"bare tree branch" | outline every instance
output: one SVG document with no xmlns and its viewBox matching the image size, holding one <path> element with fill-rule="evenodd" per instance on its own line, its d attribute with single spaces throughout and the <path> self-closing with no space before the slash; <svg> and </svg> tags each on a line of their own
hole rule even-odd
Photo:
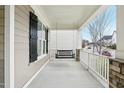
<svg viewBox="0 0 124 93">
<path fill-rule="evenodd" d="M 96 17 L 93 21 L 92 19 L 92 22 L 89 23 L 87 27 L 88 27 L 89 33 L 91 37 L 93 44 L 93 53 L 94 51 L 95 46 L 96 47 L 100 47 L 96 49 L 99 51 L 97 52 L 101 53 L 102 44 L 101 40 L 102 38 L 105 34 L 105 32 L 110 30 L 112 25 L 112 21 L 111 16 L 113 16 L 113 11 L 106 11 L 108 10 L 105 11 L 101 14 L 97 16 Z M 99 39 L 99 43 L 98 45 L 98 41 Z"/>
</svg>

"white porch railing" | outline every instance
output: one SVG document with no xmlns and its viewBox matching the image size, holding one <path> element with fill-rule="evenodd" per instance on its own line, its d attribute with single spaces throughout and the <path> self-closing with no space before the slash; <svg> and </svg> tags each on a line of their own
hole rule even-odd
<svg viewBox="0 0 124 93">
<path fill-rule="evenodd" d="M 84 64 L 84 68 L 85 66 L 86 68 L 99 82 L 105 87 L 109 87 L 109 58 L 105 56 L 95 54 L 87 52 L 83 50 L 81 50 L 80 53 L 80 61 L 83 66 Z"/>
</svg>

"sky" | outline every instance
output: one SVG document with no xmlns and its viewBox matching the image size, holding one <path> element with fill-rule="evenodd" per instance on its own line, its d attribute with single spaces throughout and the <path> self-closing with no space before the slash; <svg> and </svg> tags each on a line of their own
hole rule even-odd
<svg viewBox="0 0 124 93">
<path fill-rule="evenodd" d="M 113 31 L 116 31 L 116 6 L 109 6 L 107 10 L 107 14 L 108 13 L 112 12 L 112 16 L 108 16 L 109 19 L 111 19 L 111 25 L 112 23 L 111 28 L 108 32 L 106 30 L 104 35 L 112 35 Z M 81 31 L 81 35 L 82 39 L 89 40 L 91 43 L 91 39 L 88 28 L 86 27 L 88 26 L 84 27 Z M 108 28 L 109 28 L 109 27 L 108 26 Z"/>
</svg>

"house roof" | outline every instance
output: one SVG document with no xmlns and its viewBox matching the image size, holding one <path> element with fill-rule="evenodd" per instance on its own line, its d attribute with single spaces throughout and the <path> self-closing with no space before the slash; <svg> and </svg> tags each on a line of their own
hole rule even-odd
<svg viewBox="0 0 124 93">
<path fill-rule="evenodd" d="M 112 39 L 112 35 L 107 35 L 109 36 L 105 36 L 101 39 L 104 40 Z"/>
<path fill-rule="evenodd" d="M 105 36 L 104 36 L 100 39 L 96 42 L 99 42 L 104 40 L 108 40 L 112 39 L 112 35 L 107 35 Z"/>
<path fill-rule="evenodd" d="M 103 40 L 107 40 L 112 39 L 113 35 L 117 32 L 115 31 L 113 31 L 112 35 L 108 35 L 104 36 L 99 40 L 97 41 Z"/>
</svg>

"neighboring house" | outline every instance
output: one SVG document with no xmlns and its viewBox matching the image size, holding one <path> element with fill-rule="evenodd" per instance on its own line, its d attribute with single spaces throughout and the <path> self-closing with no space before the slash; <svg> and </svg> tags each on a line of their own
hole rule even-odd
<svg viewBox="0 0 124 93">
<path fill-rule="evenodd" d="M 95 46 L 96 44 L 92 42 L 91 42 L 88 44 L 89 45 L 87 46 L 92 48 L 94 44 Z"/>
<path fill-rule="evenodd" d="M 112 35 L 112 44 L 116 44 L 116 31 L 114 31 Z"/>
<path fill-rule="evenodd" d="M 83 48 L 88 45 L 89 45 L 89 41 L 87 40 L 82 40 L 82 48 Z"/>
<path fill-rule="evenodd" d="M 103 47 L 104 46 L 109 46 L 116 43 L 116 31 L 114 31 L 112 35 L 107 35 L 102 37 L 104 38 L 101 38 L 98 42 L 99 45 L 101 43 Z M 102 42 L 100 42 L 100 41 L 101 41 Z"/>
<path fill-rule="evenodd" d="M 112 44 L 112 35 L 107 35 L 109 36 L 104 36 L 101 40 L 103 41 L 101 42 L 103 46 L 108 46 Z"/>
</svg>

